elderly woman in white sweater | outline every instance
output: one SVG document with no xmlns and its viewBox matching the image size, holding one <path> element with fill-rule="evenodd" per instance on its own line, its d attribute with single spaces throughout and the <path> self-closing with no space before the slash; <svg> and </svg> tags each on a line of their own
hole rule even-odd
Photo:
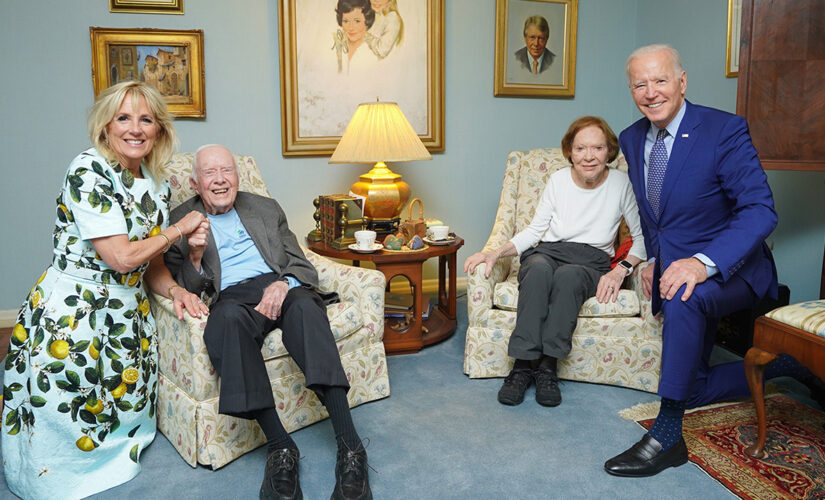
<svg viewBox="0 0 825 500">
<path fill-rule="evenodd" d="M 562 152 L 572 165 L 553 173 L 548 180 L 530 225 L 497 250 L 473 254 L 465 261 L 464 271 L 472 273 L 478 264 L 485 263 L 487 277 L 498 258 L 519 255 L 521 263 L 516 325 L 508 344 L 508 354 L 516 360 L 513 370 L 506 378 L 498 394 L 499 403 L 509 405 L 521 404 L 527 387 L 536 381 L 536 401 L 543 406 L 556 406 L 562 403 L 556 370 L 557 360 L 568 356 L 579 310 L 586 299 L 594 295 L 602 303 L 616 300 L 622 282 L 646 256 L 635 196 L 626 173 L 606 167 L 619 153 L 618 138 L 602 118 L 585 115 L 573 122 L 562 140 Z M 622 216 L 628 225 L 633 241 L 628 256 L 611 270 L 610 263 L 614 253 L 614 244 Z"/>
</svg>

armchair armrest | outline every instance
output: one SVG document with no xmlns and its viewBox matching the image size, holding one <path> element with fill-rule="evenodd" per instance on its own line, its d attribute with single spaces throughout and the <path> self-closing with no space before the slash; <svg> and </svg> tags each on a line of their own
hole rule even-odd
<svg viewBox="0 0 825 500">
<path fill-rule="evenodd" d="M 202 400 L 217 394 L 217 376 L 211 364 L 203 339 L 203 332 L 208 317 L 194 318 L 185 312 L 183 321 L 178 319 L 174 310 L 173 301 L 161 295 L 150 292 L 151 305 L 157 328 L 159 363 L 160 370 L 165 376 L 192 396 Z M 203 368 L 204 373 L 194 373 L 198 367 Z"/>
<path fill-rule="evenodd" d="M 342 301 L 353 302 L 363 315 L 363 326 L 370 331 L 370 338 L 375 342 L 381 342 L 384 331 L 384 298 L 386 279 L 381 271 L 346 265 L 339 263 L 315 253 L 305 248 L 302 248 L 307 258 L 317 270 L 319 278 L 319 289 L 324 292 L 337 292 Z"/>
<path fill-rule="evenodd" d="M 645 324 L 645 331 L 650 335 L 661 336 L 661 326 L 662 324 L 661 317 L 652 315 L 652 305 L 651 300 L 645 295 L 641 276 L 642 271 L 650 264 L 647 260 L 637 265 L 627 282 L 628 288 L 635 292 L 639 300 L 641 317 Z"/>
</svg>

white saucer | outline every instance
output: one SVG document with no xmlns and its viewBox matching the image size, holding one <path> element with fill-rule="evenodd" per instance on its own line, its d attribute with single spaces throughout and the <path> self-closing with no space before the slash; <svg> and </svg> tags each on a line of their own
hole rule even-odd
<svg viewBox="0 0 825 500">
<path fill-rule="evenodd" d="M 424 242 L 425 242 L 431 245 L 447 245 L 455 241 L 455 236 L 448 236 L 444 239 L 439 240 L 435 240 L 431 239 L 428 237 L 423 238 Z"/>
<path fill-rule="evenodd" d="M 370 253 L 374 252 L 383 248 L 383 245 L 379 243 L 374 243 L 371 249 L 360 249 L 357 243 L 355 243 L 348 245 L 349 249 L 357 253 Z"/>
</svg>

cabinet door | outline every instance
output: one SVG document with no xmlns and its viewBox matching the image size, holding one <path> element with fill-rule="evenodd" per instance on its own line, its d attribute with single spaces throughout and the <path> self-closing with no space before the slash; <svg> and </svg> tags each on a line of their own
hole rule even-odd
<svg viewBox="0 0 825 500">
<path fill-rule="evenodd" d="M 748 120 L 753 141 L 765 169 L 806 170 L 825 170 L 825 1 L 821 0 L 743 0 L 739 76 L 737 100 L 737 113 Z"/>
</svg>

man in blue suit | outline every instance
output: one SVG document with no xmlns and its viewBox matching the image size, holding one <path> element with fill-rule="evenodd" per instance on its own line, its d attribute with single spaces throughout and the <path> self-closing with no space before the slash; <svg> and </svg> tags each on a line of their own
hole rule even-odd
<svg viewBox="0 0 825 500">
<path fill-rule="evenodd" d="M 709 366 L 718 320 L 722 316 L 754 305 L 765 296 L 777 297 L 777 275 L 772 255 L 764 241 L 777 224 L 772 195 L 743 118 L 722 111 L 693 104 L 685 100 L 687 78 L 677 51 L 668 45 L 652 45 L 635 50 L 627 60 L 626 70 L 633 100 L 644 117 L 620 133 L 620 143 L 629 165 L 629 175 L 637 198 L 648 257 L 653 263 L 641 272 L 645 293 L 652 297 L 653 313 L 664 313 L 661 377 L 658 393 L 662 398 L 661 410 L 651 430 L 633 447 L 606 462 L 605 469 L 609 474 L 632 477 L 649 476 L 687 461 L 687 450 L 682 434 L 682 421 L 685 409 L 750 394 L 741 361 Z M 794 375 L 792 357 L 769 370 L 765 376 Z"/>
</svg>

